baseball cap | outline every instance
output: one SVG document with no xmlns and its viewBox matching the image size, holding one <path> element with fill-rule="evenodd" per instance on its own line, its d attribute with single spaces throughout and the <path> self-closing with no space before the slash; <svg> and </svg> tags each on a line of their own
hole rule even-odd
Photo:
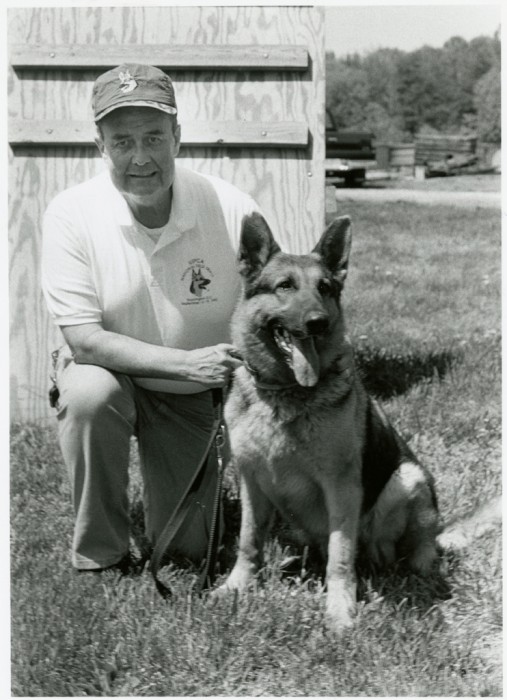
<svg viewBox="0 0 507 700">
<path fill-rule="evenodd" d="M 110 112 L 118 108 L 133 106 L 145 106 L 154 108 L 173 115 L 177 114 L 177 109 L 173 85 L 169 77 L 161 70 L 152 66 L 141 64 L 129 64 L 125 63 L 106 72 L 98 77 L 94 84 L 92 94 L 92 105 L 94 116 L 94 121 L 97 122 Z"/>
</svg>

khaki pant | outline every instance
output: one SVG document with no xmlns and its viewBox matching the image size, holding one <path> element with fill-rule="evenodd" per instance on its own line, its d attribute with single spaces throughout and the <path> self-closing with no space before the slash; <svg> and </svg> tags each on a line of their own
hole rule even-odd
<svg viewBox="0 0 507 700">
<path fill-rule="evenodd" d="M 79 365 L 74 363 L 68 352 L 61 352 L 57 364 L 56 376 L 60 395 L 57 407 L 60 445 L 70 478 L 75 515 L 72 562 L 79 569 L 101 568 L 117 563 L 129 550 L 129 506 L 127 494 L 130 439 L 137 435 L 144 489 L 143 498 L 147 536 L 155 543 L 189 483 L 206 449 L 213 421 L 211 391 L 190 395 L 178 395 L 145 390 L 134 384 L 129 377 L 94 365 Z M 173 541 L 170 551 L 198 563 L 205 557 L 217 478 L 216 460 L 210 459 L 208 469 L 196 497 L 196 501 Z"/>
</svg>

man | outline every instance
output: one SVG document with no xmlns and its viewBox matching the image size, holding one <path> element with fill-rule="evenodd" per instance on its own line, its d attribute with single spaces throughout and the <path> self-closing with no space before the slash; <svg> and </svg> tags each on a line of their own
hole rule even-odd
<svg viewBox="0 0 507 700">
<path fill-rule="evenodd" d="M 68 344 L 59 354 L 57 366 L 59 441 L 70 476 L 76 518 L 71 561 L 78 570 L 100 570 L 114 566 L 124 567 L 129 560 L 129 518 L 127 494 L 130 437 L 137 435 L 144 486 L 143 500 L 148 537 L 155 543 L 191 479 L 208 443 L 213 419 L 211 389 L 226 386 L 234 369 L 240 364 L 229 341 L 229 322 L 240 288 L 235 262 L 242 218 L 257 208 L 253 199 L 218 178 L 203 176 L 175 164 L 181 142 L 173 84 L 163 72 L 151 66 L 126 63 L 98 77 L 93 89 L 92 106 L 98 131 L 96 143 L 107 166 L 107 171 L 58 195 L 49 205 L 43 222 L 42 285 L 49 310 Z M 173 541 L 170 550 L 198 563 L 205 556 L 217 472 L 209 467 L 195 503 Z"/>
</svg>

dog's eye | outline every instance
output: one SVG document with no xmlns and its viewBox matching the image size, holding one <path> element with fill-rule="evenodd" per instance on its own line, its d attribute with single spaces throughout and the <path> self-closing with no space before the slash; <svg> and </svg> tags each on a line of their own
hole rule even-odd
<svg viewBox="0 0 507 700">
<path fill-rule="evenodd" d="M 332 286 L 330 282 L 325 279 L 321 279 L 323 280 L 320 280 L 317 286 L 318 292 L 322 295 L 327 295 L 331 294 L 332 290 Z"/>
<path fill-rule="evenodd" d="M 291 279 L 285 279 L 278 283 L 276 286 L 277 289 L 285 290 L 289 290 L 294 288 L 294 285 Z"/>
</svg>

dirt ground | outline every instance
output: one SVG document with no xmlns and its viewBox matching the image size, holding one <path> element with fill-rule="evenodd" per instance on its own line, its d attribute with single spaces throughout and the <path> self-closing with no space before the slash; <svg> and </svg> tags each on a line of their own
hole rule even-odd
<svg viewBox="0 0 507 700">
<path fill-rule="evenodd" d="M 402 201 L 423 204 L 438 204 L 472 208 L 481 207 L 500 209 L 501 205 L 501 174 L 466 175 L 432 178 L 421 181 L 410 178 L 374 178 L 372 173 L 370 178 L 360 187 L 345 187 L 341 182 L 334 188 L 336 202 L 357 201 L 393 202 Z M 326 208 L 331 214 L 334 206 L 332 198 L 326 203 Z"/>
<path fill-rule="evenodd" d="M 435 190 L 449 192 L 495 192 L 499 193 L 501 190 L 501 175 L 497 173 L 491 174 L 458 175 L 445 177 L 435 177 L 420 181 L 410 178 L 369 179 L 364 183 L 363 187 L 367 188 L 400 189 L 419 190 L 423 191 L 430 190 Z"/>
</svg>

